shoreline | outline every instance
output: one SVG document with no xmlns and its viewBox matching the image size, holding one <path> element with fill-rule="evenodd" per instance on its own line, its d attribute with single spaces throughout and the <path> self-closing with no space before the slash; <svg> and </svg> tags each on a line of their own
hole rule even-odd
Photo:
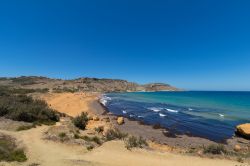
<svg viewBox="0 0 250 166">
<path fill-rule="evenodd" d="M 222 144 L 228 148 L 228 149 L 233 150 L 236 145 L 243 147 L 250 143 L 250 140 L 245 139 L 237 136 L 238 135 L 233 135 L 231 138 L 224 140 L 220 142 L 213 141 L 206 138 L 199 137 L 191 135 L 185 134 L 178 135 L 177 133 L 161 126 L 146 124 L 143 122 L 139 120 L 132 118 L 125 117 L 121 115 L 116 115 L 109 111 L 107 107 L 101 102 L 100 101 L 102 93 L 98 98 L 97 102 L 100 104 L 104 111 L 103 113 L 110 118 L 113 125 L 122 132 L 123 132 L 137 136 L 141 136 L 146 139 L 163 145 L 167 145 L 172 147 L 175 148 L 182 148 L 187 149 L 194 148 L 198 148 L 209 145 L 216 144 Z M 123 117 L 125 123 L 121 125 L 117 125 L 116 119 L 119 117 Z"/>
<path fill-rule="evenodd" d="M 206 158 L 210 158 L 227 159 L 235 161 L 237 160 L 236 156 L 222 155 L 224 154 L 217 155 L 213 155 L 201 153 L 204 148 L 210 145 L 219 145 L 212 141 L 205 139 L 197 137 L 191 137 L 187 135 L 178 135 L 176 136 L 170 133 L 164 133 L 165 129 L 159 128 L 155 128 L 151 125 L 146 125 L 132 119 L 124 118 L 125 123 L 121 125 L 118 125 L 117 120 L 117 116 L 108 111 L 108 110 L 100 101 L 101 93 L 88 93 L 84 94 L 78 93 L 67 93 L 59 94 L 47 94 L 48 96 L 52 96 L 52 98 L 46 98 L 48 103 L 55 100 L 60 99 L 60 101 L 54 102 L 55 105 L 50 105 L 52 108 L 63 105 L 69 107 L 73 107 L 72 111 L 78 114 L 82 112 L 87 112 L 94 117 L 98 117 L 98 120 L 90 120 L 87 129 L 93 130 L 94 128 L 99 126 L 103 126 L 107 129 L 111 127 L 112 128 L 116 128 L 123 133 L 139 137 L 140 136 L 147 140 L 149 146 L 148 150 L 146 147 L 145 151 L 156 152 L 171 153 L 183 156 L 198 156 Z M 230 140 L 228 144 L 225 144 L 226 149 L 233 150 L 236 144 L 241 146 L 242 148 L 247 147 L 248 143 L 250 146 L 250 142 L 244 139 L 238 138 Z M 58 112 L 65 111 L 70 111 L 67 109 L 62 109 Z M 82 106 L 83 102 L 86 107 L 82 110 Z M 75 105 L 78 106 L 76 111 Z M 98 151 L 99 148 L 95 149 Z M 247 162 L 250 160 L 246 160 Z"/>
</svg>

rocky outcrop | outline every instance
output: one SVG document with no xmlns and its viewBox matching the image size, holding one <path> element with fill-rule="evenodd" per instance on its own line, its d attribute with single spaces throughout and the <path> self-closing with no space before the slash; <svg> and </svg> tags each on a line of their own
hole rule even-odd
<svg viewBox="0 0 250 166">
<path fill-rule="evenodd" d="M 120 125 L 124 124 L 124 118 L 122 117 L 118 117 L 117 120 L 118 125 Z"/>
<path fill-rule="evenodd" d="M 242 124 L 237 126 L 236 129 L 236 134 L 240 136 L 245 138 L 250 139 L 250 123 L 245 123 L 247 124 Z"/>
<path fill-rule="evenodd" d="M 169 85 L 170 84 L 157 83 L 153 83 L 151 84 L 147 84 L 142 86 L 144 87 L 145 91 L 178 91 L 178 89 Z"/>
</svg>

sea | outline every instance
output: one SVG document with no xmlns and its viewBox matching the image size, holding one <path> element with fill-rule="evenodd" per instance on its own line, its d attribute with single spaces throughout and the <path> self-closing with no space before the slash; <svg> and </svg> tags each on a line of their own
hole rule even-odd
<svg viewBox="0 0 250 166">
<path fill-rule="evenodd" d="M 135 120 L 141 121 L 146 124 L 151 125 L 158 125 L 178 135 L 189 135 L 189 136 L 205 138 L 217 142 L 222 142 L 232 137 L 235 131 L 235 127 L 240 124 L 250 122 L 250 92 L 213 91 L 183 91 L 181 92 L 140 92 L 118 93 L 110 93 L 104 94 L 100 100 L 107 109 L 115 115 L 122 116 Z"/>
</svg>

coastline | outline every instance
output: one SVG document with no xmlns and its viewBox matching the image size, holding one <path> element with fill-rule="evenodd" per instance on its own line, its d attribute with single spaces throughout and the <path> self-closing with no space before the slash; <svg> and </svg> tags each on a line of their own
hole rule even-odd
<svg viewBox="0 0 250 166">
<path fill-rule="evenodd" d="M 230 150 L 234 150 L 234 147 L 237 145 L 243 147 L 244 147 L 249 144 L 250 144 L 250 140 L 247 140 L 243 138 L 239 137 L 235 135 L 231 138 L 227 139 L 222 142 L 217 142 L 204 138 L 194 136 L 186 134 L 179 135 L 177 134 L 173 131 L 171 131 L 166 128 L 160 126 L 147 124 L 143 123 L 142 121 L 136 120 L 132 117 L 130 118 L 120 115 L 116 115 L 109 111 L 108 109 L 102 101 L 100 101 L 101 97 L 106 94 L 103 94 L 98 97 L 98 103 L 101 105 L 104 110 L 105 115 L 109 117 L 110 118 L 113 125 L 122 132 L 137 136 L 140 136 L 148 140 L 156 143 L 162 145 L 167 145 L 171 147 L 173 149 L 181 149 L 186 150 L 195 148 L 199 148 L 205 146 L 215 144 L 222 144 L 227 147 L 226 148 Z M 121 125 L 117 124 L 116 120 L 119 116 L 124 118 L 124 124 Z"/>
<path fill-rule="evenodd" d="M 108 111 L 108 110 L 100 101 L 102 94 L 98 93 L 88 93 L 88 95 L 84 94 L 74 93 L 66 93 L 62 94 L 46 94 L 49 95 L 53 95 L 54 99 L 41 97 L 45 100 L 46 98 L 48 103 L 51 103 L 55 98 L 60 98 L 60 101 L 53 103 L 57 105 L 49 105 L 52 107 L 60 105 L 67 105 L 76 109 L 75 105 L 82 106 L 80 103 L 85 104 L 85 110 L 78 106 L 78 113 L 79 115 L 82 111 L 87 112 L 94 116 L 97 116 L 99 120 L 91 120 L 86 128 L 94 128 L 99 125 L 104 125 L 106 129 L 106 127 L 114 127 L 124 133 L 128 133 L 129 135 L 140 136 L 147 140 L 149 145 L 149 149 L 142 150 L 148 152 L 153 153 L 151 157 L 155 156 L 155 153 L 161 152 L 162 153 L 167 153 L 179 155 L 184 158 L 186 157 L 190 159 L 195 156 L 199 158 L 201 157 L 210 158 L 227 159 L 235 161 L 237 159 L 222 155 L 212 156 L 205 154 L 199 154 L 201 148 L 212 144 L 218 144 L 216 143 L 202 138 L 187 136 L 189 135 L 174 136 L 173 133 L 169 134 L 164 134 L 165 129 L 161 128 L 157 128 L 157 129 L 150 125 L 146 125 L 132 119 L 124 118 L 125 123 L 121 125 L 117 125 L 117 116 Z M 234 139 L 231 141 L 229 146 L 225 147 L 229 149 L 233 149 L 235 144 L 240 143 Z M 105 143 L 103 146 L 107 144 L 112 144 L 109 148 L 111 152 L 114 146 L 118 145 L 115 142 L 114 145 L 111 140 L 111 143 Z M 241 147 L 242 146 L 249 143 L 242 141 Z M 64 103 L 69 100 L 72 102 L 70 103 Z M 107 150 L 101 146 L 100 149 Z M 194 154 L 189 152 L 194 150 Z M 65 109 L 57 111 L 64 111 Z M 98 147 L 97 149 L 93 151 L 98 151 Z M 65 96 L 62 99 L 61 96 Z M 134 155 L 138 155 L 135 152 Z"/>
</svg>

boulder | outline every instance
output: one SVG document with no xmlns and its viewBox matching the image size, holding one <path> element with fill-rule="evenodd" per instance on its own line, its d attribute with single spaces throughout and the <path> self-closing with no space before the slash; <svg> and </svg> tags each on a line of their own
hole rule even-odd
<svg viewBox="0 0 250 166">
<path fill-rule="evenodd" d="M 236 129 L 236 134 L 238 134 L 238 135 L 248 139 L 250 139 L 250 123 L 245 123 L 247 124 L 242 124 L 237 126 Z"/>
<path fill-rule="evenodd" d="M 120 125 L 124 124 L 124 118 L 122 117 L 118 117 L 117 119 L 117 123 Z"/>
<path fill-rule="evenodd" d="M 238 152 L 242 150 L 240 149 L 242 149 L 240 145 L 235 145 L 234 147 L 234 151 Z"/>
<path fill-rule="evenodd" d="M 99 121 L 99 117 L 98 116 L 94 116 L 93 119 L 95 121 Z"/>
</svg>

